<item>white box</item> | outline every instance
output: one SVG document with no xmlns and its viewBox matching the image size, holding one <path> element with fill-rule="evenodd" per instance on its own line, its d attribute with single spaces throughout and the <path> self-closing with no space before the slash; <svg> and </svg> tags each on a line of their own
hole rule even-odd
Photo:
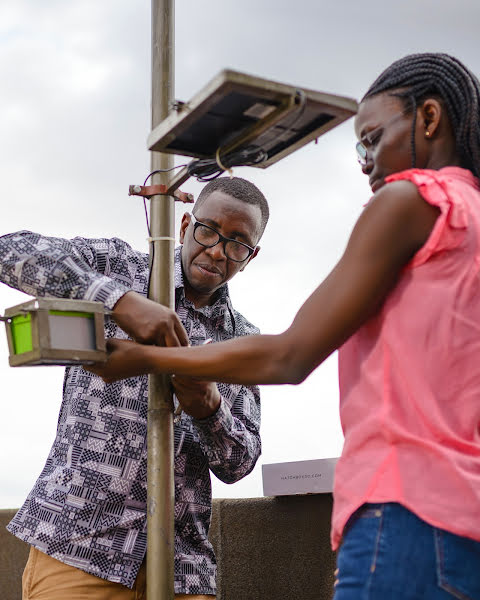
<svg viewBox="0 0 480 600">
<path fill-rule="evenodd" d="M 306 494 L 329 493 L 333 491 L 334 472 L 338 457 L 331 458 L 270 464 L 262 464 L 263 496 L 278 496 L 285 495 Z"/>
</svg>

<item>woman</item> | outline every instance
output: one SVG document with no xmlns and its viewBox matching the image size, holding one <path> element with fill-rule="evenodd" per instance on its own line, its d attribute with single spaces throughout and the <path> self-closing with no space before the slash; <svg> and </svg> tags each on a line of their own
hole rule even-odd
<svg viewBox="0 0 480 600">
<path fill-rule="evenodd" d="M 301 383 L 335 348 L 339 351 L 340 407 L 345 443 L 335 476 L 332 545 L 340 548 L 335 599 L 480 598 L 480 375 L 480 134 L 480 82 L 456 59 L 444 54 L 413 54 L 395 62 L 380 75 L 362 99 L 355 121 L 359 159 L 364 173 L 368 175 L 373 196 L 355 226 L 345 252 L 338 264 L 301 308 L 288 330 L 279 335 L 249 337 L 201 348 L 161 348 L 111 340 L 109 362 L 94 370 L 108 381 L 149 372 L 185 374 L 211 380 L 254 384 Z"/>
</svg>

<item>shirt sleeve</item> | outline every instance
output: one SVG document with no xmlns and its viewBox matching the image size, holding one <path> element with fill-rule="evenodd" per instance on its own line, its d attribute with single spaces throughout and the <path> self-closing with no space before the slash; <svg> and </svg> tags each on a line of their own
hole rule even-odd
<svg viewBox="0 0 480 600">
<path fill-rule="evenodd" d="M 419 193 L 426 202 L 438 208 L 440 213 L 426 242 L 414 256 L 407 267 L 412 268 L 420 266 L 439 253 L 457 248 L 464 243 L 467 231 L 468 220 L 461 192 L 452 195 L 450 188 L 451 183 L 449 178 L 437 171 L 417 169 L 410 169 L 389 176 L 384 180 L 388 183 L 393 181 L 404 180 L 411 181 L 417 188 Z"/>
<path fill-rule="evenodd" d="M 134 252 L 128 244 L 116 238 L 110 239 L 87 239 L 79 237 L 69 240 L 44 236 L 27 231 L 0 236 L 0 281 L 14 288 L 33 296 L 51 296 L 60 298 L 81 299 L 101 302 L 111 310 L 118 300 L 131 288 L 135 266 L 140 260 L 139 254 Z"/>
<path fill-rule="evenodd" d="M 222 481 L 226 483 L 234 483 L 242 478 L 252 471 L 261 452 L 260 425 L 260 394 L 257 386 L 242 386 L 217 383 L 221 396 L 221 402 L 219 408 L 215 414 L 203 420 L 193 419 L 194 424 L 198 432 L 200 440 L 200 445 L 209 462 L 210 470 Z"/>
</svg>

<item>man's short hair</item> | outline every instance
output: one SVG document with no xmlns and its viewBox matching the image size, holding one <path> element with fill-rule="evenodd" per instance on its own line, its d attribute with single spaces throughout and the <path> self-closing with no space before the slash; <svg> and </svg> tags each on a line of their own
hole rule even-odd
<svg viewBox="0 0 480 600">
<path fill-rule="evenodd" d="M 220 191 L 243 202 L 259 207 L 261 212 L 261 219 L 259 235 L 260 240 L 269 218 L 269 208 L 267 200 L 261 191 L 251 182 L 242 178 L 236 177 L 219 177 L 207 183 L 200 193 L 195 203 L 194 212 L 214 191 Z"/>
</svg>

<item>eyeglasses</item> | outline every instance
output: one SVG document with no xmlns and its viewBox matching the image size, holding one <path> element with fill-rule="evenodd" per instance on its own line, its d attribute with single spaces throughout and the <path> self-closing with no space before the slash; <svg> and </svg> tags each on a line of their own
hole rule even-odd
<svg viewBox="0 0 480 600">
<path fill-rule="evenodd" d="M 235 262 L 243 262 L 253 254 L 255 248 L 236 240 L 225 237 L 213 228 L 197 220 L 193 214 L 190 214 L 191 220 L 194 225 L 193 234 L 194 240 L 201 245 L 207 248 L 213 247 L 222 242 L 224 243 L 224 253 L 227 258 Z"/>
<path fill-rule="evenodd" d="M 368 160 L 368 149 L 375 145 L 378 141 L 382 134 L 384 129 L 393 122 L 400 118 L 405 116 L 407 112 L 402 112 L 395 115 L 385 123 L 364 135 L 356 144 L 357 159 L 362 168 L 366 167 Z"/>
</svg>

